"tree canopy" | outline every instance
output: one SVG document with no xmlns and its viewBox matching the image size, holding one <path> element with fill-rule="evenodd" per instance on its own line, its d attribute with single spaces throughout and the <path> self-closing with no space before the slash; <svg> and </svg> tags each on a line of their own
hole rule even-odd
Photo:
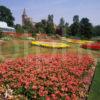
<svg viewBox="0 0 100 100">
<path fill-rule="evenodd" d="M 49 35 L 53 35 L 58 34 L 62 36 L 71 36 L 75 37 L 88 39 L 94 36 L 100 36 L 100 25 L 93 26 L 89 19 L 88 18 L 84 18 L 80 19 L 78 15 L 75 15 L 73 18 L 73 22 L 70 26 L 65 20 L 62 16 L 62 19 L 61 17 L 58 25 L 54 23 L 54 16 L 53 14 L 49 14 L 47 18 L 48 19 L 43 19 L 39 22 L 37 22 L 34 26 L 31 21 L 27 21 L 25 25 L 23 26 L 19 24 L 17 24 L 15 25 L 16 31 L 16 32 L 20 33 L 24 33 L 26 32 L 34 34 L 41 32 L 41 33 L 45 33 Z M 14 24 L 14 20 L 15 20 L 10 9 L 4 6 L 0 6 L 0 21 L 4 21 L 7 22 L 8 26 L 13 26 Z"/>
<path fill-rule="evenodd" d="M 80 30 L 79 32 L 80 28 L 79 17 L 80 16 L 76 15 L 73 17 L 73 22 L 70 27 L 71 33 L 71 35 L 76 36 L 78 34 L 80 34 Z"/>
<path fill-rule="evenodd" d="M 93 36 L 100 36 L 100 25 L 96 25 L 93 29 Z"/>
<path fill-rule="evenodd" d="M 86 38 L 91 38 L 93 34 L 92 35 L 92 30 L 93 28 L 91 23 L 90 23 L 88 18 L 82 18 L 80 22 L 80 31 L 81 35 L 85 37 Z"/>
<path fill-rule="evenodd" d="M 14 20 L 15 20 L 12 14 L 10 9 L 4 6 L 0 6 L 0 21 L 3 21 L 7 23 L 9 27 L 10 26 L 13 26 L 14 24 Z"/>
</svg>

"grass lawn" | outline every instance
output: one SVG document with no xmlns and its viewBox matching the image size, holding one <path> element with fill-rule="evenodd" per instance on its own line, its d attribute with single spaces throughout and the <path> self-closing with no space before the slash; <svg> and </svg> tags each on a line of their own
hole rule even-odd
<svg viewBox="0 0 100 100">
<path fill-rule="evenodd" d="M 95 77 L 94 75 L 93 83 L 92 83 L 89 95 L 88 100 L 100 100 L 100 62 L 99 62 L 96 68 Z"/>
<path fill-rule="evenodd" d="M 99 51 L 95 51 L 83 49 L 78 46 L 80 45 L 70 43 L 71 47 L 70 48 L 60 49 L 53 49 L 40 47 L 36 46 L 33 46 L 29 43 L 32 42 L 28 40 L 14 39 L 10 41 L 6 41 L 5 44 L 1 45 L 0 48 L 0 58 L 4 58 L 5 59 L 10 58 L 14 58 L 21 57 L 25 56 L 29 54 L 39 54 L 50 53 L 48 54 L 57 53 L 65 53 L 72 52 L 83 53 L 87 54 L 86 53 L 94 55 L 96 58 L 100 56 Z"/>
</svg>

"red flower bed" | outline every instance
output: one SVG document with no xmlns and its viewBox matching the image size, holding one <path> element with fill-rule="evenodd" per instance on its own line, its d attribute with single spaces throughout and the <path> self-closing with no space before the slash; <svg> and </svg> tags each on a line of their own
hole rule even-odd
<svg viewBox="0 0 100 100">
<path fill-rule="evenodd" d="M 100 50 L 100 42 L 95 42 L 97 43 L 85 44 L 84 44 L 80 47 L 85 48 L 96 50 Z"/>
<path fill-rule="evenodd" d="M 81 90 L 84 90 L 84 85 L 90 85 L 93 74 L 93 70 L 92 67 L 94 64 L 94 60 L 88 55 L 84 55 L 80 56 L 76 54 L 68 54 L 64 55 L 58 54 L 60 55 L 57 54 L 53 55 L 37 55 L 33 56 L 31 55 L 25 58 L 20 58 L 13 61 L 5 61 L 5 63 L 1 64 L 0 65 L 0 84 L 8 84 L 16 93 L 20 93 L 25 95 L 29 98 L 34 99 L 39 99 L 44 96 L 46 100 L 57 100 L 63 98 L 65 98 L 65 100 L 79 100 L 77 99 L 81 97 Z"/>
<path fill-rule="evenodd" d="M 32 34 L 30 33 L 22 33 L 10 32 L 6 32 L 2 34 L 6 35 L 11 36 L 18 38 L 25 37 L 32 37 Z"/>
</svg>

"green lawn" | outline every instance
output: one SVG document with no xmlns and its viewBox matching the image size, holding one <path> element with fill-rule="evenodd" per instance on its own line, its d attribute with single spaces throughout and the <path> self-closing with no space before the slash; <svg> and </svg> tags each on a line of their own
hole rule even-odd
<svg viewBox="0 0 100 100">
<path fill-rule="evenodd" d="M 92 83 L 89 95 L 88 100 L 100 100 L 100 62 L 99 62 L 96 68 L 95 77 L 94 75 L 93 83 Z"/>
</svg>

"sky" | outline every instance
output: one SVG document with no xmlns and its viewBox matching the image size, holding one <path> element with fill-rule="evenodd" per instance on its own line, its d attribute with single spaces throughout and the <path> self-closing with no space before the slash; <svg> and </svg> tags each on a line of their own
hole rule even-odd
<svg viewBox="0 0 100 100">
<path fill-rule="evenodd" d="M 97 25 L 99 24 L 100 26 L 100 0 L 0 0 L 0 5 L 6 6 L 6 7 L 10 8 L 12 13 L 15 18 L 15 24 L 19 23 L 20 25 L 22 22 L 21 16 L 23 12 L 24 7 L 26 10 L 26 12 L 28 16 L 32 17 L 32 18 L 34 22 L 38 22 L 42 20 L 40 19 L 47 19 L 48 14 L 53 14 L 54 16 L 54 21 L 57 25 L 58 24 L 61 17 L 63 17 L 67 23 L 71 24 L 73 20 L 73 16 L 75 15 L 79 15 L 80 17 L 80 19 L 84 17 L 85 17 L 89 18 L 91 23 L 93 23 L 93 25 Z"/>
</svg>

